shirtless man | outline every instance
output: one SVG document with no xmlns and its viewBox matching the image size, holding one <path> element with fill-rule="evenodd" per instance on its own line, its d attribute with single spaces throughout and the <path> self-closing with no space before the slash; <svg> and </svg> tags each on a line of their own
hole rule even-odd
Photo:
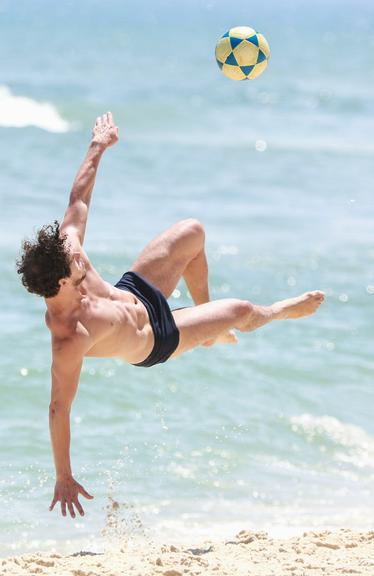
<svg viewBox="0 0 374 576">
<path fill-rule="evenodd" d="M 89 149 L 74 181 L 68 205 L 61 226 L 56 222 L 39 230 L 35 242 L 24 241 L 17 269 L 27 290 L 44 297 L 47 308 L 45 319 L 51 333 L 52 351 L 51 379 L 52 383 L 49 419 L 56 474 L 55 490 L 50 510 L 60 501 L 62 514 L 66 517 L 66 507 L 74 519 L 76 508 L 80 514 L 85 515 L 78 494 L 91 500 L 92 496 L 73 478 L 70 462 L 70 409 L 77 390 L 83 357 L 118 357 L 134 365 L 148 367 L 175 357 L 199 345 L 210 346 L 218 342 L 234 343 L 236 339 L 233 329 L 243 332 L 252 331 L 274 320 L 295 319 L 313 314 L 324 300 L 324 292 L 314 291 L 267 306 L 255 305 L 247 300 L 229 299 L 209 301 L 208 269 L 204 246 L 204 229 L 197 219 L 187 219 L 179 222 L 150 242 L 127 273 L 114 286 L 102 279 L 91 263 L 83 247 L 89 204 L 99 162 L 104 151 L 118 141 L 118 129 L 114 124 L 112 114 L 108 112 L 96 120 Z M 171 295 L 182 276 L 196 306 L 171 311 L 166 301 Z"/>
</svg>

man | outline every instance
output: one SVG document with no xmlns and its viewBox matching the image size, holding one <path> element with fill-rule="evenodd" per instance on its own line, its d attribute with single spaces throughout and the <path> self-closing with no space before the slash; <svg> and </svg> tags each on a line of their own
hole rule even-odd
<svg viewBox="0 0 374 576">
<path fill-rule="evenodd" d="M 139 256 L 129 271 L 113 286 L 102 279 L 91 263 L 83 247 L 89 204 L 99 162 L 104 151 L 118 141 L 118 129 L 114 124 L 112 114 L 109 112 L 97 118 L 87 155 L 75 179 L 61 227 L 56 220 L 53 226 L 44 226 L 38 233 L 35 242 L 24 241 L 17 271 L 22 275 L 22 283 L 29 291 L 44 296 L 47 308 L 45 319 L 52 336 L 52 385 L 49 415 L 51 437 L 56 471 L 56 484 L 50 510 L 60 501 L 62 514 L 66 517 L 66 506 L 74 519 L 76 508 L 80 514 L 85 514 L 77 495 L 92 498 L 73 477 L 70 462 L 70 409 L 77 389 L 84 356 L 99 357 L 118 357 L 134 365 L 148 367 L 175 357 L 199 345 L 210 346 L 218 342 L 233 343 L 236 339 L 233 329 L 243 332 L 252 331 L 272 321 L 298 318 L 313 314 L 324 300 L 324 295 L 321 291 L 308 292 L 296 298 L 280 301 L 268 306 L 255 305 L 246 300 L 232 299 L 209 301 L 208 269 L 204 246 L 204 229 L 196 219 L 184 220 L 174 225 L 152 241 Z M 171 311 L 166 300 L 172 293 L 182 276 L 196 306 Z"/>
</svg>

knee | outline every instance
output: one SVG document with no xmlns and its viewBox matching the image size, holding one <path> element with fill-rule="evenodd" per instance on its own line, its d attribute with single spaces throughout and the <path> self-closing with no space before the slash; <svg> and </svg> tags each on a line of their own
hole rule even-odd
<svg viewBox="0 0 374 576">
<path fill-rule="evenodd" d="M 204 227 L 200 221 L 194 218 L 189 218 L 184 220 L 179 223 L 182 235 L 192 243 L 200 247 L 204 244 L 205 238 L 205 232 Z"/>
<path fill-rule="evenodd" d="M 197 219 L 193 218 L 187 218 L 189 219 L 182 220 L 180 223 L 181 227 L 190 234 L 192 235 L 199 236 L 204 236 L 205 234 L 204 227 L 202 223 Z"/>
</svg>

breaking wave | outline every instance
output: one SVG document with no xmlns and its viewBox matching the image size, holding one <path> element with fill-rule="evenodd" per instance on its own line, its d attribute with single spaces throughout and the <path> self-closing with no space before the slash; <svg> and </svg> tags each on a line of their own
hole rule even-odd
<svg viewBox="0 0 374 576">
<path fill-rule="evenodd" d="M 63 133 L 70 130 L 70 124 L 62 118 L 55 107 L 51 104 L 47 102 L 39 102 L 29 98 L 12 94 L 11 90 L 6 86 L 2 85 L 0 88 L 0 127 L 9 127 L 20 128 L 30 126 L 34 126 L 50 132 L 59 133 Z"/>
<path fill-rule="evenodd" d="M 300 435 L 304 436 L 307 441 L 311 443 L 317 443 L 326 447 L 329 445 L 334 448 L 335 460 L 343 463 L 349 463 L 359 468 L 369 468 L 374 469 L 374 440 L 372 436 L 367 433 L 361 428 L 355 425 L 344 423 L 333 417 L 327 416 L 316 417 L 309 414 L 303 414 L 303 415 L 290 418 L 292 430 Z"/>
</svg>

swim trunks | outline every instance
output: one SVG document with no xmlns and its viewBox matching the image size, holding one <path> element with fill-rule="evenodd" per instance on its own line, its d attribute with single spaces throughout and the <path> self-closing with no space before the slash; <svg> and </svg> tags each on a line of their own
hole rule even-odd
<svg viewBox="0 0 374 576">
<path fill-rule="evenodd" d="M 162 292 L 137 273 L 130 271 L 125 273 L 119 281 L 114 286 L 120 289 L 131 292 L 143 303 L 147 310 L 154 335 L 154 346 L 148 357 L 144 361 L 132 365 L 142 367 L 150 367 L 156 364 L 165 362 L 176 349 L 179 343 L 179 331 L 175 323 L 172 313 L 165 297 Z"/>
</svg>

